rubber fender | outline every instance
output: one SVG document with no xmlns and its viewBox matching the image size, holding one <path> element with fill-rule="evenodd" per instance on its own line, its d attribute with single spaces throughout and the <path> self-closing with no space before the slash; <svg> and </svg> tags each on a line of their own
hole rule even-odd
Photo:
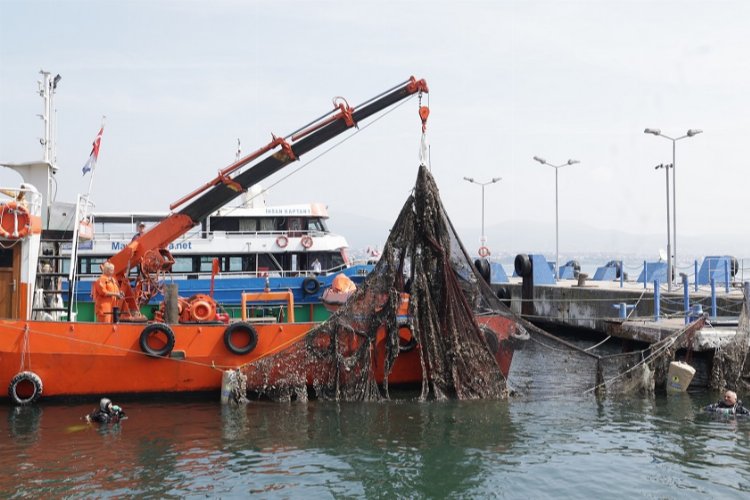
<svg viewBox="0 0 750 500">
<path fill-rule="evenodd" d="M 306 277 L 302 283 L 302 290 L 304 295 L 313 295 L 317 293 L 320 289 L 321 284 L 316 278 L 312 277 Z"/>
<path fill-rule="evenodd" d="M 232 323 L 225 329 L 224 336 L 224 344 L 227 349 L 234 354 L 239 355 L 247 354 L 253 351 L 257 345 L 258 341 L 258 333 L 254 326 L 249 323 L 244 322 Z M 243 346 L 239 347 L 231 340 L 234 333 L 245 333 L 249 338 L 247 344 Z"/>
<path fill-rule="evenodd" d="M 498 353 L 499 349 L 499 341 L 496 333 L 489 326 L 482 324 L 480 326 L 480 330 L 483 334 L 488 347 L 490 353 L 494 355 Z"/>
<path fill-rule="evenodd" d="M 480 276 L 489 284 L 491 276 L 491 269 L 489 261 L 485 258 L 483 258 L 474 260 L 474 264 Z"/>
<path fill-rule="evenodd" d="M 532 271 L 532 264 L 531 260 L 527 254 L 518 254 L 514 260 L 514 265 L 515 271 L 517 275 L 523 278 L 530 276 Z"/>
<path fill-rule="evenodd" d="M 15 375 L 11 381 L 8 388 L 8 394 L 14 403 L 21 406 L 25 406 L 30 405 L 37 401 L 41 396 L 43 391 L 43 384 L 41 378 L 33 372 L 29 371 L 22 371 Z M 26 394 L 23 387 L 30 384 L 30 394 Z M 19 385 L 22 391 L 19 394 Z"/>
<path fill-rule="evenodd" d="M 167 324 L 161 323 L 153 323 L 145 327 L 140 336 L 139 342 L 141 350 L 148 355 L 155 357 L 161 357 L 166 356 L 173 350 L 175 343 L 175 337 L 173 332 Z M 164 346 L 158 349 L 153 348 L 149 343 L 149 339 L 153 334 L 161 333 L 167 338 Z"/>
<path fill-rule="evenodd" d="M 731 255 L 730 260 L 731 264 L 730 265 L 730 272 L 732 277 L 736 276 L 736 275 L 739 270 L 739 266 L 738 259 Z"/>
</svg>

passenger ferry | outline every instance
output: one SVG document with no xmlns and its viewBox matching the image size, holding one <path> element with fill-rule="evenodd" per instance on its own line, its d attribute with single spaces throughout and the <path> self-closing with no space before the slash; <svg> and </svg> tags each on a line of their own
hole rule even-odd
<svg viewBox="0 0 750 500">
<path fill-rule="evenodd" d="M 314 320 L 324 319 L 327 315 L 319 305 L 322 294 L 337 274 L 343 273 L 358 284 L 373 267 L 377 255 L 374 251 L 356 263 L 349 257 L 347 241 L 343 236 L 330 232 L 327 223 L 329 216 L 326 206 L 320 203 L 268 206 L 261 188 L 257 187 L 243 195 L 240 205 L 219 209 L 189 232 L 167 246 L 175 260 L 167 282 L 177 284 L 179 295 L 210 294 L 232 314 L 232 310 L 239 307 L 241 294 L 247 292 L 292 290 L 296 305 L 311 305 L 297 312 Z M 144 212 L 140 213 L 96 213 L 92 215 L 93 239 L 79 243 L 77 273 L 79 280 L 75 287 L 76 311 L 85 318 L 93 314 L 91 284 L 101 274 L 100 265 L 131 242 L 140 223 L 145 223 L 147 230 L 166 217 L 167 213 Z M 70 255 L 70 245 L 61 250 L 64 255 Z M 63 268 L 67 273 L 69 262 Z M 163 298 L 158 295 L 156 304 Z"/>
</svg>

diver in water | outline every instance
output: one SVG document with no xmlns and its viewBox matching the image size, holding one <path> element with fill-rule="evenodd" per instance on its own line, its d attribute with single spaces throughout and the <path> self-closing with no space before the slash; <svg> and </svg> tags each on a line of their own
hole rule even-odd
<svg viewBox="0 0 750 500">
<path fill-rule="evenodd" d="M 750 410 L 744 407 L 741 401 L 738 401 L 735 391 L 727 390 L 721 400 L 714 404 L 709 405 L 705 407 L 705 411 L 720 413 L 730 415 L 750 415 Z"/>
<path fill-rule="evenodd" d="M 92 412 L 85 417 L 88 422 L 105 423 L 117 423 L 127 417 L 122 409 L 122 408 L 117 405 L 113 405 L 111 401 L 107 398 L 102 398 L 100 401 L 100 405 L 98 409 Z"/>
</svg>

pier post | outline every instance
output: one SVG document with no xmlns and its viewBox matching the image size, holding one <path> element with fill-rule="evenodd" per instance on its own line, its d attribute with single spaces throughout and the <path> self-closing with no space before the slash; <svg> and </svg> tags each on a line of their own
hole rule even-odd
<svg viewBox="0 0 750 500">
<path fill-rule="evenodd" d="M 697 259 L 695 260 L 694 261 L 694 288 L 697 293 L 698 290 L 698 286 L 699 288 L 698 281 L 698 263 Z"/>
<path fill-rule="evenodd" d="M 689 324 L 690 307 L 689 296 L 689 288 L 688 277 L 686 273 L 681 273 L 680 275 L 682 279 L 683 289 L 683 300 L 685 319 L 685 324 Z"/>
<path fill-rule="evenodd" d="M 658 279 L 654 281 L 654 310 L 655 322 L 659 322 L 660 318 L 660 286 Z"/>
<path fill-rule="evenodd" d="M 711 289 L 711 319 L 716 319 L 717 312 L 716 289 L 716 281 L 713 276 L 710 281 Z"/>
</svg>

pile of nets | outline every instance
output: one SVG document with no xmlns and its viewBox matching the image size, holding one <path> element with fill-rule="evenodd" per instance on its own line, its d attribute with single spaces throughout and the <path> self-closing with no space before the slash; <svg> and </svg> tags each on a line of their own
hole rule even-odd
<svg viewBox="0 0 750 500">
<path fill-rule="evenodd" d="M 746 290 L 739 318 L 737 331 L 730 341 L 715 351 L 711 376 L 711 388 L 719 390 L 730 389 L 736 392 L 746 393 L 750 392 L 750 364 L 747 357 L 750 352 L 750 314 L 748 302 L 749 298 Z"/>
<path fill-rule="evenodd" d="M 399 357 L 409 353 L 421 375 L 420 399 L 461 399 L 502 398 L 507 395 L 506 382 L 485 331 L 476 318 L 486 315 L 498 315 L 513 319 L 512 312 L 504 306 L 477 272 L 456 234 L 440 200 L 437 186 L 428 169 L 421 165 L 413 193 L 406 201 L 391 231 L 378 263 L 362 285 L 330 319 L 312 329 L 303 342 L 297 342 L 282 351 L 243 367 L 251 390 L 274 400 L 307 399 L 309 386 L 317 398 L 350 401 L 371 401 L 389 397 L 389 378 Z M 376 354 L 376 344 L 380 345 L 381 355 Z"/>
</svg>

